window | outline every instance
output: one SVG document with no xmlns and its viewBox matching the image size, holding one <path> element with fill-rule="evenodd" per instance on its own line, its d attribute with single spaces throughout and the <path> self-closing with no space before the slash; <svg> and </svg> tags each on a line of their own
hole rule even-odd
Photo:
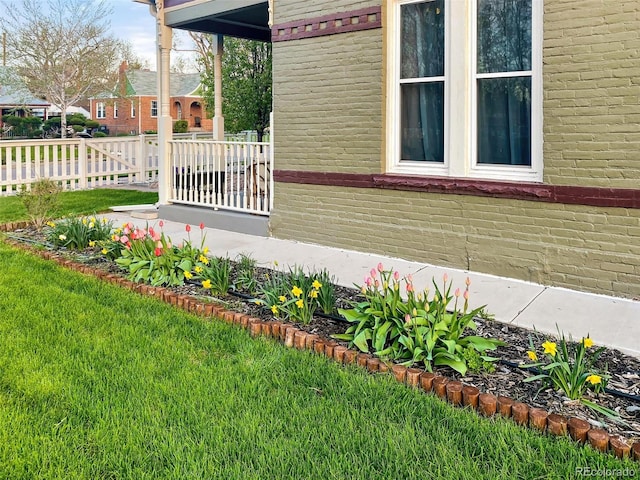
<svg viewBox="0 0 640 480">
<path fill-rule="evenodd" d="M 136 113 L 135 102 L 132 101 L 131 104 L 131 118 L 135 118 L 136 117 Z"/>
<path fill-rule="evenodd" d="M 106 112 L 105 103 L 103 102 L 98 102 L 96 105 L 97 112 L 96 113 L 96 117 L 100 119 L 102 119 L 106 118 Z"/>
<path fill-rule="evenodd" d="M 157 117 L 158 113 L 158 103 L 156 100 L 152 100 L 154 101 L 151 101 L 151 116 L 153 117 Z"/>
<path fill-rule="evenodd" d="M 541 78 L 542 0 L 397 0 L 389 3 L 388 56 L 387 170 L 396 173 L 527 181 L 542 181 L 542 95 Z"/>
<path fill-rule="evenodd" d="M 118 118 L 118 104 L 115 102 L 114 101 L 113 108 L 113 116 L 114 118 Z"/>
</svg>

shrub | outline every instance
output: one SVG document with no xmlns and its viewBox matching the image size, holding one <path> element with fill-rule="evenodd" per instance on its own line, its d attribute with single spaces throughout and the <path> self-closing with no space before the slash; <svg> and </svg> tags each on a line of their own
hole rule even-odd
<svg viewBox="0 0 640 480">
<path fill-rule="evenodd" d="M 188 124 L 187 120 L 177 120 L 173 125 L 173 133 L 187 133 L 188 131 Z"/>
<path fill-rule="evenodd" d="M 98 131 L 93 133 L 92 134 L 92 135 L 94 138 L 107 137 L 107 134 L 103 132 Z"/>
<path fill-rule="evenodd" d="M 344 334 L 333 336 L 338 339 L 347 340 L 364 352 L 372 351 L 375 355 L 408 365 L 422 362 L 430 372 L 433 366 L 447 366 L 464 375 L 468 369 L 464 351 L 469 348 L 476 350 L 482 360 L 490 362 L 498 359 L 484 355 L 487 350 L 493 350 L 503 343 L 497 340 L 464 334 L 467 329 L 474 331 L 477 327 L 473 319 L 484 307 L 469 310 L 468 304 L 470 280 L 465 281 L 467 288 L 462 295 L 459 288 L 451 295 L 452 284 L 445 273 L 442 291 L 433 280 L 435 291 L 430 300 L 427 291 L 416 293 L 411 276 L 405 277 L 406 300 L 402 298 L 400 292 L 400 274 L 386 269 L 380 263 L 377 269 L 372 269 L 361 289 L 365 301 L 353 303 L 353 309 L 340 309 L 339 313 L 352 324 Z M 463 300 L 462 310 L 459 308 L 460 296 Z M 449 309 L 453 300 L 453 309 Z"/>
<path fill-rule="evenodd" d="M 51 219 L 59 204 L 58 196 L 62 189 L 57 182 L 44 178 L 32 183 L 30 189 L 25 185 L 22 186 L 18 195 L 26 209 L 29 217 L 33 224 L 39 229 L 43 227 L 45 223 Z"/>
</svg>

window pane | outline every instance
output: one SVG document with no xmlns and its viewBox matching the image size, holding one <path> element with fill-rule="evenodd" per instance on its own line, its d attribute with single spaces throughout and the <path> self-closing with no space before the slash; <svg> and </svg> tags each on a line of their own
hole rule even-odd
<svg viewBox="0 0 640 480">
<path fill-rule="evenodd" d="M 418 78 L 438 76 L 444 76 L 444 0 L 436 0 L 426 2 L 402 5 L 401 10 L 401 78 Z"/>
<path fill-rule="evenodd" d="M 511 78 L 502 78 L 482 79 L 478 80 L 478 109 L 477 126 L 478 164 L 484 164 L 531 165 L 531 77 L 513 77 Z"/>
<path fill-rule="evenodd" d="M 531 34 L 531 21 L 532 15 L 531 4 L 532 0 L 478 0 L 477 25 L 477 73 L 484 73 L 523 71 L 531 70 L 531 51 L 532 47 Z"/>
<path fill-rule="evenodd" d="M 433 82 L 421 84 L 401 84 L 401 106 L 402 110 L 401 127 L 402 136 L 401 145 L 401 160 L 424 161 L 444 162 L 444 82 Z"/>
</svg>

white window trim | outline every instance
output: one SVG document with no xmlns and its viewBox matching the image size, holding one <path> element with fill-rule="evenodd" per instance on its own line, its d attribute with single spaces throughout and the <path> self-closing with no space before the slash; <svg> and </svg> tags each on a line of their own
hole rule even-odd
<svg viewBox="0 0 640 480">
<path fill-rule="evenodd" d="M 150 109 L 150 116 L 153 118 L 157 118 L 158 114 L 158 101 L 156 100 L 151 100 Z M 154 116 L 153 112 L 154 110 L 153 106 L 155 102 L 155 109 L 156 113 Z"/>
<path fill-rule="evenodd" d="M 131 118 L 135 118 L 136 116 L 136 111 L 135 102 L 133 101 L 131 101 L 131 109 L 130 114 Z"/>
<path fill-rule="evenodd" d="M 113 118 L 118 118 L 118 106 L 117 102 L 114 102 L 113 105 Z"/>
<path fill-rule="evenodd" d="M 99 119 L 105 119 L 106 117 L 106 104 L 103 102 L 97 102 L 96 105 L 96 118 Z"/>
<path fill-rule="evenodd" d="M 539 182 L 543 181 L 542 136 L 542 66 L 543 0 L 532 0 L 532 30 L 531 113 L 532 137 L 531 166 L 476 165 L 476 60 L 476 24 L 475 20 L 477 1 L 445 1 L 445 60 L 444 163 L 417 161 L 400 161 L 400 41 L 400 5 L 423 2 L 425 0 L 395 0 L 387 2 L 386 15 L 386 94 L 386 172 L 425 176 L 438 176 L 510 181 Z M 461 95 L 451 96 L 460 91 L 464 92 L 463 101 L 453 101 Z M 521 75 L 527 72 L 517 72 L 504 75 Z"/>
</svg>

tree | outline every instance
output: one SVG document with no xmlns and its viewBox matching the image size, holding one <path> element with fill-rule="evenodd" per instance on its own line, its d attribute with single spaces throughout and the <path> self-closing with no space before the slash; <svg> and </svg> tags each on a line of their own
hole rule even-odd
<svg viewBox="0 0 640 480">
<path fill-rule="evenodd" d="M 223 112 L 226 128 L 233 133 L 243 130 L 257 130 L 258 141 L 262 141 L 265 130 L 269 125 L 270 114 L 272 107 L 272 66 L 271 43 L 240 39 L 230 37 L 225 37 L 222 71 Z M 202 76 L 204 84 L 207 88 L 204 94 L 205 101 L 208 111 L 212 113 L 214 105 L 214 86 L 213 55 L 210 48 L 202 62 L 204 69 Z"/>
<path fill-rule="evenodd" d="M 78 101 L 112 88 L 116 81 L 122 43 L 108 35 L 108 16 L 112 13 L 105 0 L 90 2 L 79 0 L 0 0 L 3 4 L 3 15 L 0 19 L 0 27 L 7 32 L 7 50 L 10 54 L 9 61 L 17 70 L 32 93 L 58 107 L 62 111 L 61 124 L 62 135 L 66 135 L 66 108 Z"/>
</svg>

